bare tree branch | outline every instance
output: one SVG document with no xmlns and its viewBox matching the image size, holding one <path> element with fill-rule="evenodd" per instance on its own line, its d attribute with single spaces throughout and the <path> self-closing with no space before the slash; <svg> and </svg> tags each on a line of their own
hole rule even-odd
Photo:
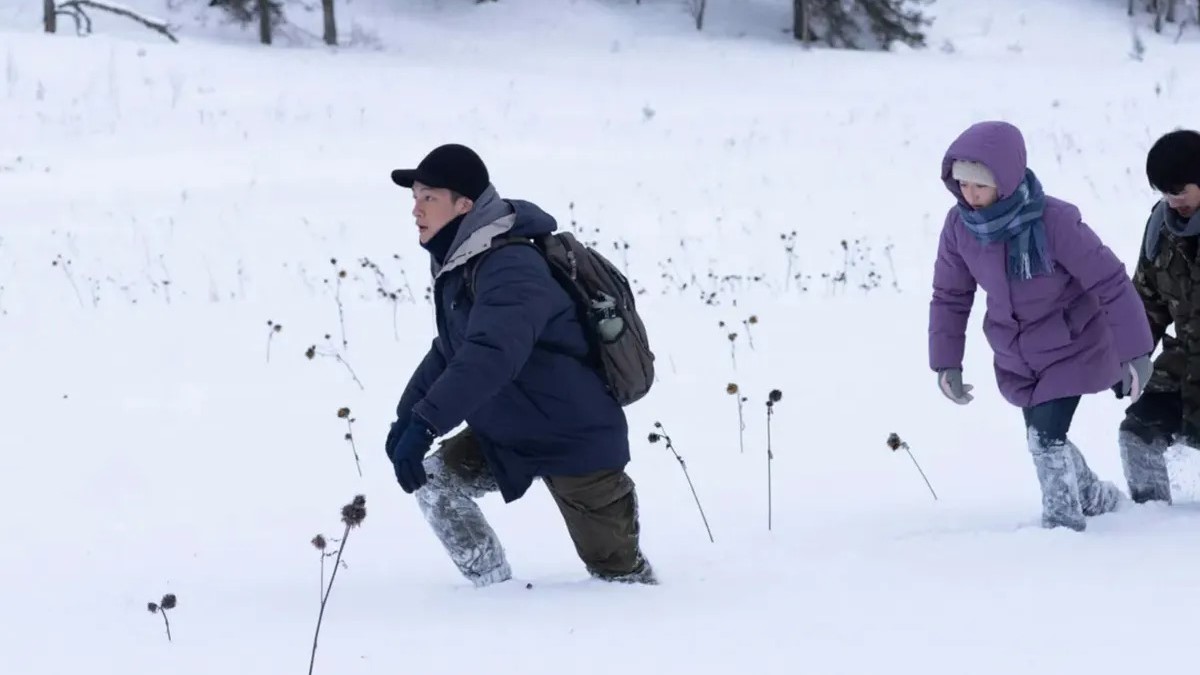
<svg viewBox="0 0 1200 675">
<path fill-rule="evenodd" d="M 87 21 L 89 34 L 91 30 L 91 22 L 83 8 L 87 7 L 105 11 L 134 20 L 146 27 L 163 35 L 174 43 L 178 43 L 178 39 L 172 33 L 170 27 L 166 22 L 144 16 L 129 8 L 119 5 L 102 2 L 98 0 L 68 0 L 59 4 L 59 9 L 73 9 L 83 16 Z"/>
<path fill-rule="evenodd" d="M 77 35 L 81 36 L 85 36 L 91 33 L 92 29 L 92 25 L 90 17 L 75 9 L 57 9 L 54 15 L 65 15 L 70 17 L 75 21 Z"/>
</svg>

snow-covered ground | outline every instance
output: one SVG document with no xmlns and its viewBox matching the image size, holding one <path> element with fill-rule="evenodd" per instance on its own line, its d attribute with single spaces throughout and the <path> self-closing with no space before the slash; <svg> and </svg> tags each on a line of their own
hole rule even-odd
<svg viewBox="0 0 1200 675">
<path fill-rule="evenodd" d="M 1004 117 L 1025 129 L 1031 162 L 1050 193 L 1068 199 L 1129 265 L 1154 196 L 1144 180 L 1144 154 L 1157 135 L 1200 118 L 1197 39 L 1143 33 L 1146 55 L 1136 62 L 1121 3 L 944 0 L 927 50 L 880 54 L 805 52 L 774 33 L 787 24 L 786 2 L 711 2 L 710 34 L 697 37 L 673 2 L 573 2 L 549 12 L 540 0 L 503 0 L 497 4 L 448 3 L 373 23 L 381 49 L 260 48 L 238 31 L 203 26 L 152 1 L 132 5 L 182 22 L 181 44 L 108 20 L 88 39 L 38 34 L 35 3 L 0 2 L 0 503 L 7 516 L 0 673 L 287 673 L 306 669 L 318 607 L 319 557 L 309 542 L 317 532 L 340 537 L 339 507 L 363 493 L 369 516 L 350 537 L 322 631 L 315 673 L 727 673 L 1061 673 L 1185 672 L 1195 661 L 1192 618 L 1200 598 L 1200 457 L 1190 449 L 1171 452 L 1177 505 L 1133 507 L 1092 521 L 1086 534 L 1040 529 L 1037 485 L 1017 412 L 996 392 L 977 307 L 965 366 L 978 398 L 966 409 L 944 401 L 926 367 L 926 321 L 933 246 L 950 199 L 937 178 L 944 147 L 969 122 Z M 664 582 L 656 588 L 611 587 L 586 580 L 555 507 L 542 488 L 510 506 L 490 497 L 484 507 L 506 545 L 519 582 L 477 591 L 462 581 L 392 474 L 381 445 L 399 392 L 433 336 L 427 263 L 415 240 L 408 195 L 387 177 L 442 142 L 467 142 L 486 158 L 501 194 L 533 200 L 627 266 L 640 289 L 661 378 L 651 396 L 629 409 L 645 547 Z M 1104 394 L 1084 400 L 1072 435 L 1101 476 L 1121 481 L 1115 438 L 1123 404 Z M 711 544 L 675 457 L 644 439 L 660 420 L 684 457 L 716 539 Z M 766 393 L 784 392 L 773 422 L 773 529 L 767 531 Z M 909 458 L 884 446 L 892 431 L 906 439 L 938 494 L 935 502 Z M 171 642 L 146 602 L 176 593 Z M 736 400 L 724 390 L 733 381 L 746 393 L 745 453 L 740 452 Z M 346 16 L 382 17 L 384 4 L 358 0 Z M 361 479 L 338 408 L 350 407 Z"/>
</svg>

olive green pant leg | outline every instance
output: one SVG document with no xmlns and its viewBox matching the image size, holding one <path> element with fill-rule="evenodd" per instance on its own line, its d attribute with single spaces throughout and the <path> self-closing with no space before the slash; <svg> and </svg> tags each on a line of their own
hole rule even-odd
<svg viewBox="0 0 1200 675">
<path fill-rule="evenodd" d="M 602 579 L 648 583 L 654 583 L 651 569 L 642 554 L 639 541 L 640 531 L 636 490 L 633 480 L 623 471 L 602 471 L 580 476 L 562 476 L 546 477 L 545 482 L 561 513 L 578 555 L 592 575 Z"/>
</svg>

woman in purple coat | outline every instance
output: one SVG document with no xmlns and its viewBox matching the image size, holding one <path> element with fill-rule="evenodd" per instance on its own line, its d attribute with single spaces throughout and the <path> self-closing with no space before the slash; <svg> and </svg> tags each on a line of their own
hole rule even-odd
<svg viewBox="0 0 1200 675">
<path fill-rule="evenodd" d="M 962 371 L 966 329 L 977 286 L 986 292 L 983 333 L 993 352 L 996 380 L 1004 398 L 1024 412 L 1027 440 L 1042 491 L 1043 527 L 1065 526 L 1083 532 L 1087 517 L 1113 511 L 1123 497 L 1115 485 L 1097 478 L 1067 435 L 1081 395 L 1113 389 L 1119 397 L 1139 398 L 1151 372 L 1152 339 L 1144 309 L 1124 266 L 1083 221 L 1079 210 L 1071 204 L 1045 195 L 1035 174 L 1026 167 L 1026 147 L 1020 131 L 1009 123 L 992 121 L 972 125 L 953 142 L 943 158 L 941 178 L 958 203 L 947 213 L 936 258 L 929 323 L 929 361 L 944 396 L 961 405 L 972 401 L 971 385 L 963 384 Z"/>
</svg>

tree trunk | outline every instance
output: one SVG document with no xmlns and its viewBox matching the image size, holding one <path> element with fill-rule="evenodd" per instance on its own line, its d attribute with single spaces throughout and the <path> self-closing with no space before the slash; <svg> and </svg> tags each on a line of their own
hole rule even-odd
<svg viewBox="0 0 1200 675">
<path fill-rule="evenodd" d="M 1166 21 L 1169 23 L 1176 23 L 1176 16 L 1177 0 L 1165 0 L 1167 4 L 1166 15 Z"/>
<path fill-rule="evenodd" d="M 269 0 L 257 0 L 257 9 L 259 21 L 260 42 L 265 45 L 271 45 L 272 41 L 272 35 L 270 11 L 270 4 Z"/>
<path fill-rule="evenodd" d="M 322 0 L 324 19 L 324 40 L 327 45 L 332 46 L 337 46 L 337 30 L 336 26 L 334 0 Z"/>
<path fill-rule="evenodd" d="M 808 47 L 811 41 L 810 23 L 811 17 L 810 13 L 809 0 L 793 0 L 793 35 L 794 39 L 801 41 Z"/>
<path fill-rule="evenodd" d="M 1155 0 L 1154 5 L 1156 17 L 1155 15 L 1154 29 L 1156 33 L 1161 34 L 1163 29 L 1164 9 L 1164 4 L 1165 0 Z"/>
<path fill-rule="evenodd" d="M 56 0 L 43 0 L 44 22 L 44 31 L 47 33 L 56 33 L 57 19 Z"/>
</svg>

